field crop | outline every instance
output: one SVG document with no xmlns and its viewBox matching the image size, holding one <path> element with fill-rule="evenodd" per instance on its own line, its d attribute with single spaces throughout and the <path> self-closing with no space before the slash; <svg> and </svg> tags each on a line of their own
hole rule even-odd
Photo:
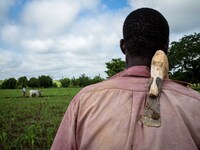
<svg viewBox="0 0 200 150">
<path fill-rule="evenodd" d="M 23 99 L 21 89 L 7 90 L 0 90 L 0 150 L 20 149 L 23 150 L 49 150 L 52 143 L 59 125 L 68 105 L 74 96 L 81 88 L 50 88 L 48 89 L 42 89 L 42 97 L 29 98 L 27 91 L 27 96 Z M 200 92 L 200 87 L 192 87 L 196 90 Z"/>
<path fill-rule="evenodd" d="M 49 149 L 55 136 L 57 130 L 68 105 L 74 96 L 81 88 L 51 88 L 49 89 L 42 89 L 42 97 L 29 98 L 27 91 L 27 96 L 23 99 L 21 89 L 9 90 L 0 90 L 0 149 L 3 150 L 17 149 L 26 150 L 24 149 L 31 150 L 44 150 Z"/>
</svg>

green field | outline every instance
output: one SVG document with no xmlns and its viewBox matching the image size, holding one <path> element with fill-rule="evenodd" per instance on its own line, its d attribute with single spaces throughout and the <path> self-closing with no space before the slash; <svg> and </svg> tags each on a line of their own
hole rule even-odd
<svg viewBox="0 0 200 150">
<path fill-rule="evenodd" d="M 200 92 L 200 86 L 196 87 L 198 86 L 192 86 L 194 87 L 190 87 L 193 89 L 199 92 Z"/>
<path fill-rule="evenodd" d="M 28 96 L 28 91 L 27 93 L 27 97 L 23 99 L 21 89 L 9 90 L 0 90 L 0 150 L 20 149 L 23 150 L 27 149 L 28 150 L 49 150 L 53 140 L 62 118 L 67 107 L 71 100 L 74 96 L 81 88 L 50 88 L 48 89 L 42 89 L 42 97 L 30 98 Z M 196 90 L 200 92 L 200 87 L 192 87 Z"/>
<path fill-rule="evenodd" d="M 30 98 L 28 96 L 28 91 L 27 93 L 27 97 L 23 99 L 21 89 L 9 90 L 0 90 L 0 150 L 19 149 L 23 149 L 32 150 L 30 149 L 39 150 L 43 150 L 50 149 L 53 140 L 62 118 L 67 107 L 71 100 L 74 96 L 81 88 L 52 88 L 48 89 L 42 89 L 42 97 Z"/>
</svg>

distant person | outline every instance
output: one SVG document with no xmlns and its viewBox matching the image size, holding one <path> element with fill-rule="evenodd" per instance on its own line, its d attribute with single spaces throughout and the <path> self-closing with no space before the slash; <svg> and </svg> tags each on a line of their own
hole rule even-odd
<svg viewBox="0 0 200 150">
<path fill-rule="evenodd" d="M 150 8 L 140 8 L 130 13 L 125 20 L 123 27 L 123 38 L 120 42 L 120 46 L 126 58 L 126 70 L 103 82 L 86 87 L 79 92 L 70 103 L 61 123 L 51 148 L 53 150 L 196 150 L 200 149 L 200 94 L 187 86 L 182 82 L 176 82 L 166 78 L 163 82 L 159 98 L 159 102 L 160 112 L 154 118 L 150 115 L 153 122 L 160 118 L 161 124 L 157 126 L 144 124 L 141 120 L 149 97 L 150 73 L 150 67 L 152 58 L 157 50 L 163 50 L 167 55 L 169 39 L 169 28 L 168 23 L 162 14 L 155 10 Z"/>
<path fill-rule="evenodd" d="M 26 97 L 26 87 L 24 85 L 22 89 L 23 97 Z"/>
</svg>

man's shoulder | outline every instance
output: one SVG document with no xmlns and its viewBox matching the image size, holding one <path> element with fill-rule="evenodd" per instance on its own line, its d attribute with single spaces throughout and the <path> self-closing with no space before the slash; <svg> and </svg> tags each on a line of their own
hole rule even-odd
<svg viewBox="0 0 200 150">
<path fill-rule="evenodd" d="M 101 82 L 90 85 L 83 88 L 80 92 L 80 93 L 84 93 L 95 92 L 107 89 L 112 88 L 111 86 L 109 87 L 111 81 L 112 83 L 112 80 L 108 80 L 110 79 L 102 81 Z"/>
<path fill-rule="evenodd" d="M 150 79 L 148 78 L 141 78 L 123 77 L 116 77 L 118 78 L 113 78 L 94 84 L 88 86 L 84 88 L 80 91 L 80 95 L 82 93 L 87 93 L 98 92 L 98 91 L 114 89 L 126 90 L 142 92 L 148 92 L 149 88 Z M 162 89 L 171 92 L 175 92 L 178 94 L 185 95 L 185 96 L 194 98 L 200 100 L 200 93 L 194 90 L 185 82 L 170 80 L 164 80 L 163 86 Z"/>
<path fill-rule="evenodd" d="M 129 77 L 116 77 L 114 78 L 108 79 L 98 83 L 90 85 L 86 87 L 81 90 L 81 93 L 94 92 L 96 92 L 104 90 L 123 90 L 134 91 L 143 92 L 147 92 L 148 88 L 149 80 L 149 78 L 130 77 Z"/>
<path fill-rule="evenodd" d="M 163 90 L 170 92 L 176 93 L 177 97 L 178 95 L 182 95 L 185 96 L 189 98 L 189 97 L 200 101 L 200 93 L 194 90 L 185 82 L 177 81 L 169 80 L 165 80 L 163 86 Z"/>
</svg>

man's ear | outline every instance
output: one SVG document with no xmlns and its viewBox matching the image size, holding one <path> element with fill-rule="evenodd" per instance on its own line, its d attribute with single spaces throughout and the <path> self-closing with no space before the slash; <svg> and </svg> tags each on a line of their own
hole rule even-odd
<svg viewBox="0 0 200 150">
<path fill-rule="evenodd" d="M 169 42 L 169 37 L 167 41 L 165 45 L 164 43 L 164 48 L 165 50 L 164 51 L 166 55 L 168 54 Z"/>
<path fill-rule="evenodd" d="M 124 55 L 125 53 L 125 46 L 124 39 L 121 39 L 120 42 L 120 46 L 121 50 L 123 53 Z"/>
</svg>

